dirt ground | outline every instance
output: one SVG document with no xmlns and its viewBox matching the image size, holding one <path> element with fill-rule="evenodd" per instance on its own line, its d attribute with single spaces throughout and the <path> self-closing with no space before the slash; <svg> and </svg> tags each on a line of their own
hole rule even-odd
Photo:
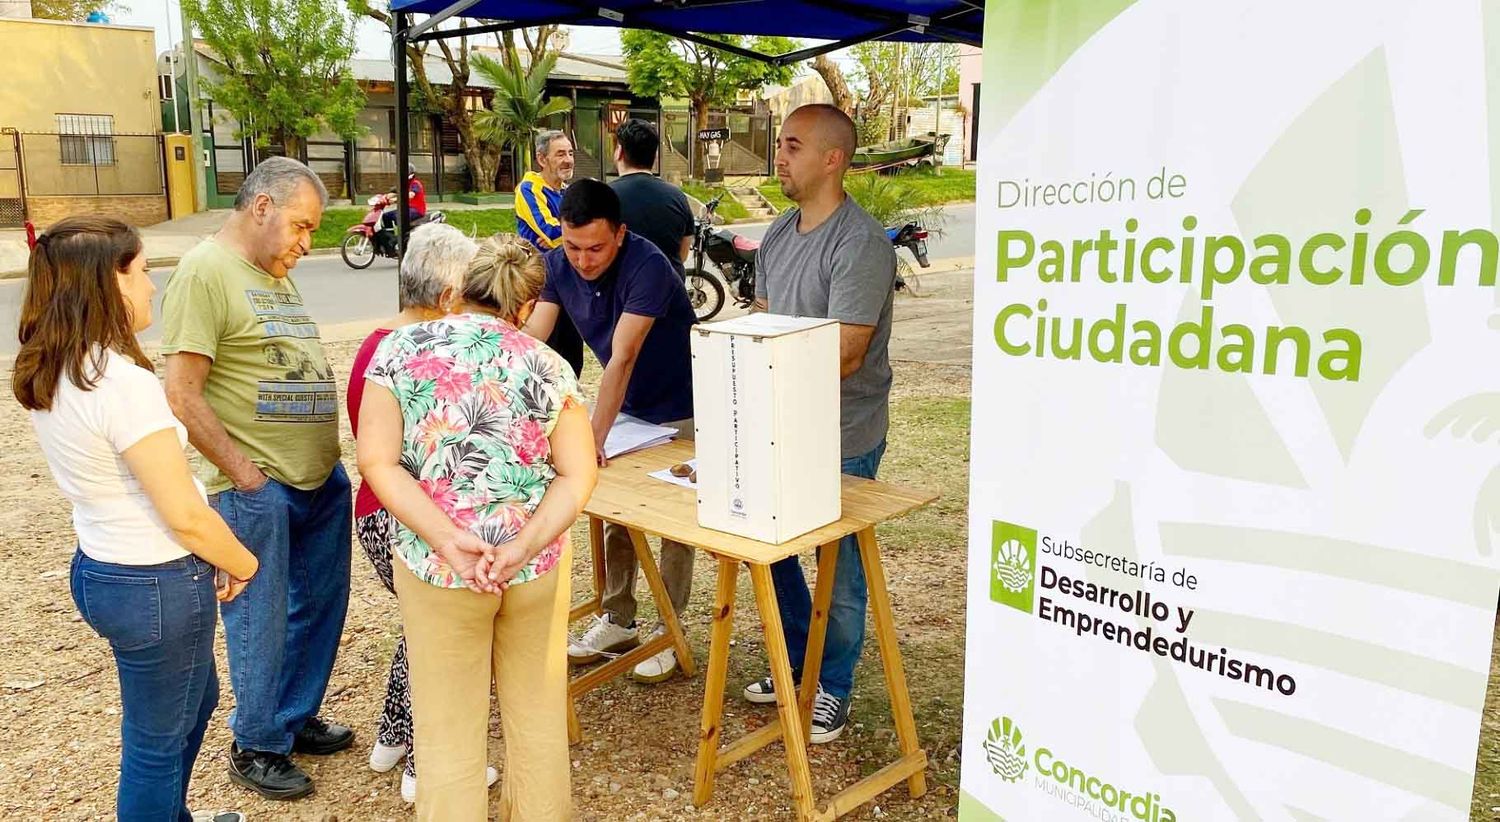
<svg viewBox="0 0 1500 822">
<path fill-rule="evenodd" d="M 119 750 L 117 682 L 107 644 L 81 623 L 68 592 L 67 567 L 75 545 L 67 506 L 50 478 L 22 408 L 0 401 L 0 621 L 0 818 L 66 820 L 112 817 Z M 917 801 L 894 789 L 853 818 L 930 819 L 954 815 L 962 696 L 964 487 L 967 480 L 967 365 L 898 363 L 895 429 L 884 475 L 889 479 L 944 491 L 942 503 L 882 532 L 890 583 L 922 740 L 931 761 L 928 794 Z M 650 687 L 619 681 L 582 698 L 577 706 L 586 738 L 573 751 L 573 791 L 579 820 L 790 819 L 789 794 L 780 745 L 774 745 L 723 772 L 713 802 L 699 810 L 690 803 L 703 680 L 701 674 Z M 375 774 L 366 763 L 398 625 L 395 601 L 378 583 L 363 553 L 354 545 L 351 608 L 323 714 L 355 728 L 360 736 L 352 749 L 332 757 L 298 759 L 318 784 L 315 795 L 294 803 L 272 803 L 229 783 L 224 762 L 231 739 L 225 723 L 233 702 L 219 632 L 219 667 L 224 693 L 194 773 L 189 802 L 196 809 L 241 808 L 253 819 L 407 819 L 410 809 L 399 799 L 399 773 Z M 814 748 L 812 758 L 817 794 L 823 799 L 897 756 L 872 636 L 858 675 L 853 728 L 839 743 Z M 726 710 L 726 738 L 762 725 L 775 710 L 747 705 L 736 696 L 739 685 L 766 670 L 748 583 L 742 585 Z M 713 565 L 698 563 L 692 606 L 682 616 L 701 663 L 706 658 Z M 328 345 L 336 373 L 347 374 L 357 340 Z M 592 576 L 585 549 L 572 571 L 577 600 Z M 354 449 L 344 422 L 344 462 L 354 476 Z M 499 764 L 502 741 L 493 719 L 491 762 Z M 934 473 L 927 448 L 938 448 L 942 467 Z"/>
</svg>

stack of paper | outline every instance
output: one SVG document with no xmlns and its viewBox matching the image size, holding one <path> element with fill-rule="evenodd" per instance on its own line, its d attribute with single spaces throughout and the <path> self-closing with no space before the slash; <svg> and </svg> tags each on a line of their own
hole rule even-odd
<svg viewBox="0 0 1500 822">
<path fill-rule="evenodd" d="M 621 455 L 670 442 L 677 434 L 676 428 L 652 424 L 621 412 L 617 417 L 607 437 L 604 447 L 605 457 L 611 459 Z"/>
</svg>

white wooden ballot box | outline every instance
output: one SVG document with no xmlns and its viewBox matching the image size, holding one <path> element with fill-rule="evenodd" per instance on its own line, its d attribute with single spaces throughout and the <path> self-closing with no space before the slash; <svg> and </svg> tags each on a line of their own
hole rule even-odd
<svg viewBox="0 0 1500 822">
<path fill-rule="evenodd" d="M 696 437 L 698 522 L 701 526 L 777 545 L 841 518 L 839 324 L 833 320 L 756 313 L 721 322 L 696 326 L 691 333 Z"/>
</svg>

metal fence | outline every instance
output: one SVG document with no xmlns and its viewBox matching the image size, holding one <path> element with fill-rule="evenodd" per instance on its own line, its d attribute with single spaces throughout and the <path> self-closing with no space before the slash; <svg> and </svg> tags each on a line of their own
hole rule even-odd
<svg viewBox="0 0 1500 822">
<path fill-rule="evenodd" d="M 582 106 L 549 119 L 544 125 L 565 131 L 574 142 L 577 177 L 614 178 L 614 129 L 628 118 L 642 118 L 656 125 L 663 140 L 656 171 L 674 182 L 702 175 L 705 166 L 704 147 L 697 142 L 698 121 L 691 110 L 604 105 Z M 405 176 L 397 169 L 394 109 L 366 108 L 359 117 L 364 133 L 352 142 L 325 135 L 308 140 L 298 157 L 317 173 L 334 199 L 352 199 L 393 190 Z M 440 197 L 477 190 L 456 133 L 436 116 L 412 115 L 410 159 L 429 196 Z M 212 141 L 214 180 L 211 193 L 223 198 L 233 197 L 249 170 L 266 157 L 286 154 L 282 145 L 257 146 L 251 140 L 234 136 L 238 128 L 232 119 L 209 103 L 204 138 Z M 730 127 L 732 140 L 721 149 L 721 168 L 732 177 L 770 175 L 775 132 L 770 115 L 733 112 L 710 112 L 708 127 Z M 493 183 L 497 191 L 510 191 L 530 164 L 529 147 L 519 157 L 507 152 L 502 156 Z"/>
<path fill-rule="evenodd" d="M 19 168 L 25 195 L 38 197 L 160 195 L 165 193 L 162 134 L 87 134 L 52 132 L 17 132 L 16 144 L 20 159 Z"/>
<path fill-rule="evenodd" d="M 166 191 L 163 138 L 160 134 L 113 133 L 95 128 L 56 132 L 22 131 L 0 128 L 0 228 L 21 227 L 29 214 L 28 198 L 163 196 Z"/>
<path fill-rule="evenodd" d="M 13 228 L 22 226 L 25 218 L 25 210 L 20 165 L 20 135 L 14 129 L 0 130 L 0 228 Z"/>
</svg>

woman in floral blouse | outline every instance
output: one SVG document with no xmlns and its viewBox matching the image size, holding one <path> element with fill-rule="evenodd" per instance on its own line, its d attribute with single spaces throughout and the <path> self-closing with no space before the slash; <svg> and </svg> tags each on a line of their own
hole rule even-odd
<svg viewBox="0 0 1500 822">
<path fill-rule="evenodd" d="M 571 816 L 566 724 L 567 706 L 566 630 L 571 554 L 567 533 L 592 491 L 597 474 L 591 428 L 572 370 L 554 351 L 517 330 L 541 289 L 545 270 L 527 244 L 512 235 L 486 240 L 463 282 L 459 314 L 396 329 L 381 343 L 367 372 L 357 448 L 360 471 L 398 523 L 394 541 L 394 579 L 407 640 L 416 751 L 423 764 L 416 792 L 419 820 L 485 820 L 488 816 L 486 776 L 489 683 L 494 680 L 506 745 L 500 819 L 560 820 Z"/>
</svg>

